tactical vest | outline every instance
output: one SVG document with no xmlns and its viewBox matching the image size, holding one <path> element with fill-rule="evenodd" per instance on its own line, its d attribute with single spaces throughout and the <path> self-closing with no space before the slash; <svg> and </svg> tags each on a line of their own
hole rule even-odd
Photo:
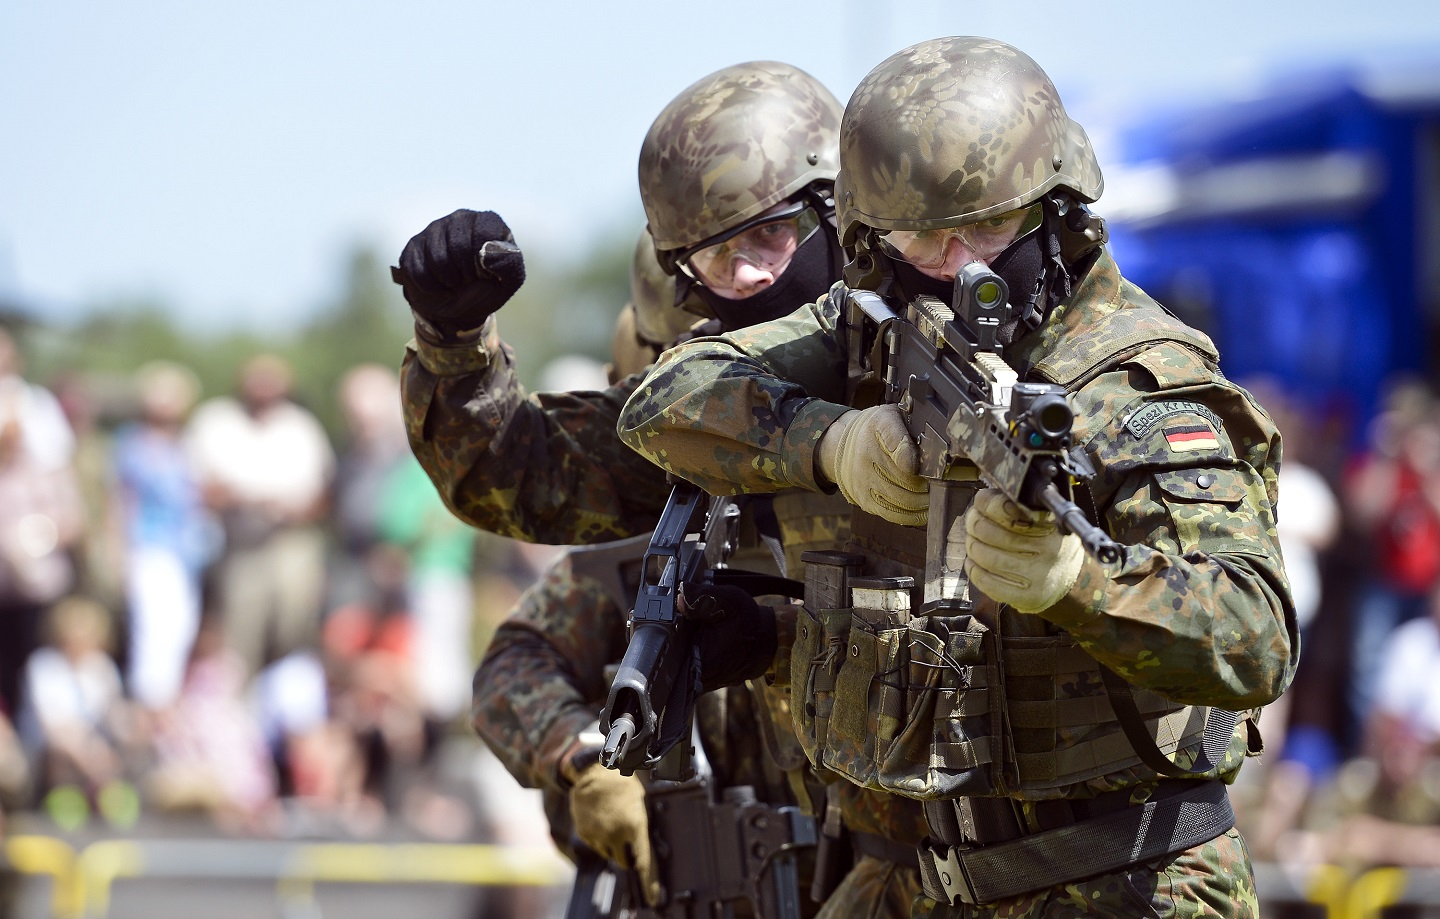
<svg viewBox="0 0 1440 919">
<path fill-rule="evenodd" d="M 792 690 L 803 703 L 795 714 L 801 744 L 810 760 L 861 785 L 924 800 L 1000 796 L 1034 801 L 1092 795 L 1170 776 L 1199 779 L 1231 776 L 1258 739 L 1249 716 L 1178 704 L 1118 680 L 1058 627 L 977 596 L 969 610 L 925 610 L 926 530 L 892 524 L 856 510 L 848 552 L 813 553 L 806 558 L 807 596 L 792 657 Z M 1157 344 L 1175 341 L 1213 369 L 1216 356 L 1209 341 L 1174 318 L 1128 283 L 1122 293 L 1128 308 L 1106 314 L 1085 336 L 1063 338 L 1029 374 L 1074 390 Z M 962 533 L 946 544 L 964 546 Z"/>
</svg>

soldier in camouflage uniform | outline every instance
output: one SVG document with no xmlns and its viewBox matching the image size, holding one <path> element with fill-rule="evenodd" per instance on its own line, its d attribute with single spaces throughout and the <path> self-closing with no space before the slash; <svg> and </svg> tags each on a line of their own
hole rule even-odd
<svg viewBox="0 0 1440 919">
<path fill-rule="evenodd" d="M 849 290 L 865 287 L 902 302 L 925 293 L 949 304 L 958 268 L 978 259 L 1006 280 L 1018 318 L 998 330 L 1006 358 L 1024 380 L 1062 385 L 1075 412 L 1074 444 L 1097 472 L 1087 485 L 1092 517 L 1125 548 L 1120 563 L 1104 566 L 1045 515 L 1025 512 L 986 488 L 954 519 L 973 602 L 972 615 L 921 615 L 896 622 L 861 618 L 860 595 L 803 610 L 791 663 L 797 727 L 811 762 L 865 785 L 925 800 L 933 838 L 921 850 L 927 897 L 916 906 L 944 917 L 1255 916 L 1256 904 L 1249 858 L 1223 791 L 1248 755 L 1258 752 L 1257 711 L 1289 685 L 1298 655 L 1298 634 L 1275 531 L 1279 437 L 1260 405 L 1220 373 L 1215 347 L 1124 279 L 1104 245 L 1103 223 L 1083 206 L 1099 198 L 1103 183 L 1087 137 L 1066 114 L 1048 77 L 1026 54 L 997 40 L 959 37 L 928 41 L 899 52 L 874 69 L 852 95 L 842 123 L 837 218 L 849 259 L 843 282 L 815 304 L 779 321 L 690 342 L 666 354 L 625 408 L 620 436 L 658 464 L 716 494 L 838 489 L 856 505 L 852 542 L 875 575 L 922 577 L 929 488 L 897 405 L 865 405 L 847 328 Z"/>
<path fill-rule="evenodd" d="M 580 737 L 592 735 L 609 687 L 605 668 L 621 658 L 626 645 L 625 621 L 637 590 L 640 563 L 649 540 L 649 535 L 570 550 L 527 591 L 514 611 L 500 625 L 475 676 L 471 724 L 523 786 L 543 789 L 556 843 L 574 859 L 572 833 L 594 844 L 606 833 L 572 825 L 570 795 L 577 776 L 574 754 Z M 696 717 L 717 788 L 751 786 L 760 801 L 777 804 L 794 803 L 783 765 L 798 770 L 804 763 L 792 736 L 776 737 L 774 724 L 748 686 L 741 686 L 701 695 Z M 635 248 L 631 274 L 632 298 L 617 320 L 609 373 L 613 382 L 643 371 L 699 317 L 674 308 L 674 281 L 659 268 L 648 231 L 642 233 Z M 627 857 L 646 884 L 656 882 L 646 831 L 633 833 L 638 850 Z M 597 775 L 626 792 L 636 781 L 601 770 Z M 592 817 L 581 808 L 574 816 L 583 821 Z"/>
<path fill-rule="evenodd" d="M 523 263 L 508 229 L 494 214 L 459 211 L 432 224 L 407 245 L 395 274 L 415 315 L 417 335 L 403 367 L 405 409 L 412 447 L 455 513 L 477 526 L 536 542 L 592 543 L 646 531 L 654 524 L 667 491 L 653 466 L 620 444 L 613 431 L 618 409 L 640 378 L 622 380 L 602 393 L 525 395 L 514 381 L 513 358 L 500 342 L 491 316 L 523 281 Z M 641 151 L 641 191 L 658 255 L 677 280 L 677 297 L 712 319 L 712 331 L 776 317 L 823 292 L 837 276 L 843 256 L 833 233 L 833 184 L 840 105 L 814 78 L 787 65 L 762 62 L 727 68 L 691 85 L 656 120 Z M 524 781 L 557 787 L 598 773 L 575 765 L 592 762 L 597 747 L 580 731 L 585 690 L 548 681 L 585 668 L 581 680 L 592 692 L 612 648 L 586 644 L 577 662 L 562 665 L 572 625 L 561 625 L 552 607 L 557 596 L 580 590 L 596 597 L 595 615 L 624 620 L 614 590 L 600 597 L 594 576 L 573 574 L 576 555 L 525 603 L 524 618 L 553 625 L 552 643 L 531 625 L 519 623 L 499 639 L 477 679 L 476 726 L 509 750 L 500 754 Z M 859 905 L 863 915 L 905 915 L 919 885 L 912 848 L 923 834 L 923 814 L 914 802 L 841 784 L 827 811 L 832 837 L 849 828 L 866 854 L 847 880 L 849 890 L 873 888 L 873 895 L 833 897 L 829 913 Z M 846 536 L 848 507 L 828 497 L 797 491 L 752 503 L 741 533 L 751 544 L 781 547 L 786 569 L 798 572 L 803 550 L 839 545 Z M 781 764 L 795 772 L 804 764 L 788 716 L 788 689 L 763 688 Z M 524 672 L 533 692 L 491 696 L 490 668 Z M 736 774 L 769 768 L 728 757 Z M 788 672 L 784 655 L 754 669 Z M 806 805 L 812 790 L 792 776 Z"/>
</svg>

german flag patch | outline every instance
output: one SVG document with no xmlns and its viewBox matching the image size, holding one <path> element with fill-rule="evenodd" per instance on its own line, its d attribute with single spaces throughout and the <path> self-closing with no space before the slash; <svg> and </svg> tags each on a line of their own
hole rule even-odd
<svg viewBox="0 0 1440 919">
<path fill-rule="evenodd" d="M 1216 433 L 1208 424 L 1178 424 L 1164 428 L 1164 437 L 1171 452 L 1188 452 L 1219 449 L 1219 442 Z"/>
</svg>

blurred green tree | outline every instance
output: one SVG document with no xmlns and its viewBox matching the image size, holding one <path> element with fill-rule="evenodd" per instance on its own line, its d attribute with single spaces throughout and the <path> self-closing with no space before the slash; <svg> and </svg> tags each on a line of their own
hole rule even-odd
<svg viewBox="0 0 1440 919">
<path fill-rule="evenodd" d="M 398 288 L 389 280 L 389 263 L 371 245 L 353 245 L 338 275 L 336 291 L 308 320 L 286 331 L 263 331 L 242 327 L 205 331 L 182 322 L 183 312 L 159 299 L 131 298 L 97 302 L 84 312 L 84 318 L 71 323 L 46 323 L 21 309 L 5 310 L 0 321 L 11 328 L 26 355 L 28 376 L 45 384 L 75 375 L 87 381 L 100 410 L 102 423 L 116 421 L 134 409 L 127 377 L 147 360 L 168 359 L 190 366 L 199 377 L 205 398 L 231 392 L 238 367 L 251 355 L 265 350 L 286 357 L 295 369 L 296 399 L 315 411 L 334 436 L 342 427 L 335 391 L 345 370 L 366 360 L 398 368 L 412 331 L 408 311 Z M 629 263 L 634 237 L 624 233 L 608 233 L 575 260 L 559 260 L 542 251 L 527 254 L 528 282 L 499 315 L 503 336 L 517 350 L 522 383 L 534 389 L 547 362 L 566 354 L 582 354 L 603 362 L 608 359 L 612 325 L 629 294 Z"/>
</svg>

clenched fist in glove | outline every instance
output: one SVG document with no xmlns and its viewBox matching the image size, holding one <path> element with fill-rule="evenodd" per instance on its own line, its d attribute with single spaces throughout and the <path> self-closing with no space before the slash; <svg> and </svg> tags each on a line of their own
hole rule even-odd
<svg viewBox="0 0 1440 919">
<path fill-rule="evenodd" d="M 997 490 L 987 488 L 978 493 L 965 515 L 966 543 L 965 569 L 974 587 L 991 598 L 1026 613 L 1038 613 L 1054 605 L 1067 593 L 1077 580 L 1084 558 L 1081 540 L 1072 534 L 1059 532 L 1053 514 L 1023 511 Z"/>
<path fill-rule="evenodd" d="M 707 692 L 733 685 L 761 676 L 770 665 L 776 653 L 778 641 L 774 609 L 759 604 L 746 590 L 731 584 L 706 587 L 693 596 L 682 596 L 681 613 L 696 625 L 696 641 L 700 648 L 702 689 Z"/>
<path fill-rule="evenodd" d="M 401 286 L 405 298 L 417 318 L 444 336 L 475 329 L 514 295 L 525 279 L 524 258 L 505 222 L 495 212 L 461 209 L 430 223 L 423 231 L 411 238 L 402 251 L 399 266 L 391 268 L 393 281 Z"/>
<path fill-rule="evenodd" d="M 642 891 L 648 905 L 657 905 L 661 894 L 658 870 L 651 849 L 643 783 L 636 775 L 625 776 L 593 761 L 579 772 L 570 791 L 570 809 L 575 832 L 584 843 L 613 864 L 636 871 Z"/>
<path fill-rule="evenodd" d="M 928 515 L 928 486 L 918 473 L 919 455 L 897 407 L 890 405 L 880 405 L 862 410 L 852 410 L 839 417 L 826 429 L 817 446 L 816 461 L 821 475 L 835 484 L 850 503 L 867 512 L 901 525 L 924 526 Z"/>
</svg>

